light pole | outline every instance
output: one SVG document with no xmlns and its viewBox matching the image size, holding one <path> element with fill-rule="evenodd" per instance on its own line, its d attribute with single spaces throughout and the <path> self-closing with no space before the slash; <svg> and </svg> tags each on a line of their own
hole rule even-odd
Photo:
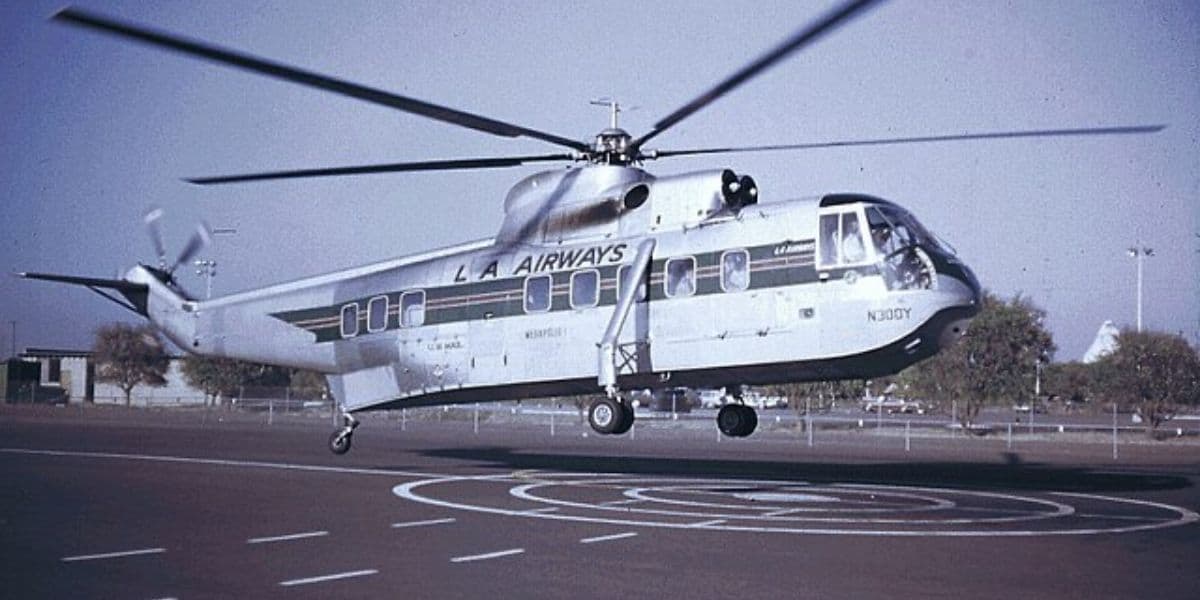
<svg viewBox="0 0 1200 600">
<path fill-rule="evenodd" d="M 1136 317 L 1137 331 L 1142 333 L 1142 328 L 1143 267 L 1144 259 L 1154 255 L 1154 249 L 1147 247 L 1142 247 L 1134 246 L 1127 249 L 1128 256 L 1135 258 L 1137 262 L 1137 310 Z"/>
</svg>

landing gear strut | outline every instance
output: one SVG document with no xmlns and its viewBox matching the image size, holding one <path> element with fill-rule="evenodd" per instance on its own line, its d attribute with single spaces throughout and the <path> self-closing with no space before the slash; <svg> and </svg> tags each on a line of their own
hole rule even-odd
<svg viewBox="0 0 1200 600">
<path fill-rule="evenodd" d="M 601 434 L 623 434 L 629 431 L 634 422 L 635 416 L 632 405 L 618 396 L 614 395 L 597 398 L 590 404 L 588 411 L 588 421 L 593 430 Z"/>
<path fill-rule="evenodd" d="M 329 448 L 335 455 L 342 455 L 348 452 L 351 447 L 353 430 L 360 424 L 350 413 L 343 413 L 343 427 L 332 433 L 329 439 Z"/>
<path fill-rule="evenodd" d="M 750 435 L 756 428 L 758 421 L 756 411 L 751 407 L 741 404 L 727 404 L 720 409 L 717 415 L 717 425 L 722 434 L 731 437 L 745 437 Z"/>
</svg>

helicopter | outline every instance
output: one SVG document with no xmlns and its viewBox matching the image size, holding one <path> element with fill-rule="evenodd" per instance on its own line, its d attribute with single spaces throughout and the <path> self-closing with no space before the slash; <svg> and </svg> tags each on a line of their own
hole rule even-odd
<svg viewBox="0 0 1200 600">
<path fill-rule="evenodd" d="M 647 143 L 770 67 L 866 13 L 877 1 L 855 0 L 833 8 L 636 137 L 619 126 L 620 103 L 609 99 L 610 124 L 587 142 L 380 90 L 75 8 L 60 10 L 53 20 L 497 136 L 537 139 L 565 150 L 552 154 L 472 158 L 273 171 L 186 179 L 194 185 L 219 185 L 312 177 L 516 167 L 540 162 L 568 165 L 526 176 L 507 192 L 501 225 L 494 237 L 210 299 L 197 299 L 184 290 L 173 274 L 208 243 L 208 231 L 201 227 L 169 265 L 154 211 L 145 218 L 160 262 L 134 266 L 118 280 L 23 272 L 22 277 L 86 286 L 151 321 L 172 343 L 189 352 L 324 372 L 342 413 L 342 425 L 329 435 L 329 449 L 337 455 L 351 450 L 357 412 L 574 394 L 595 395 L 587 410 L 589 426 L 599 434 L 620 435 L 631 429 L 636 416 L 626 390 L 670 387 L 731 388 L 796 381 L 867 378 L 895 373 L 956 343 L 980 309 L 982 288 L 975 275 L 950 246 L 899 204 L 869 194 L 843 193 L 760 203 L 757 180 L 727 168 L 659 176 L 642 168 L 648 161 L 679 156 L 1014 138 L 1140 134 L 1159 132 L 1161 125 L 991 132 L 917 137 L 675 150 L 650 149 Z M 715 419 L 722 435 L 741 438 L 753 434 L 759 419 L 751 406 L 736 401 L 720 408 Z"/>
</svg>

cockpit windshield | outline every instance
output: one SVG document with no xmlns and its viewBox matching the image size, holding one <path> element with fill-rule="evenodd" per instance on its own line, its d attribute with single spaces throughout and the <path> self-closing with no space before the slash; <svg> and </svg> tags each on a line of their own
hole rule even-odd
<svg viewBox="0 0 1200 600">
<path fill-rule="evenodd" d="M 883 273 L 890 289 L 894 290 L 915 289 L 928 289 L 936 285 L 936 275 L 928 256 L 920 247 L 943 249 L 943 245 L 910 214 L 894 206 L 866 206 L 866 215 L 872 243 L 883 267 Z"/>
</svg>

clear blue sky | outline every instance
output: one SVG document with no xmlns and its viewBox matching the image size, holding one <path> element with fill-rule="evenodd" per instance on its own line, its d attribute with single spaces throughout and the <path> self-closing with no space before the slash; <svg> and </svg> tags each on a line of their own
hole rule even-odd
<svg viewBox="0 0 1200 600">
<path fill-rule="evenodd" d="M 1200 4 L 1186 2 L 897 2 L 887 3 L 695 115 L 650 144 L 669 149 L 1020 129 L 1166 123 L 1169 129 L 1150 136 L 980 142 L 677 159 L 648 164 L 651 172 L 668 173 L 727 166 L 755 176 L 765 202 L 837 191 L 867 192 L 899 201 L 955 246 L 989 288 L 1005 296 L 1023 292 L 1047 310 L 1061 359 L 1079 359 L 1103 319 L 1134 323 L 1134 263 L 1123 251 L 1140 239 L 1158 252 L 1146 264 L 1145 321 L 1152 328 L 1200 337 Z M 239 230 L 204 253 L 219 263 L 215 292 L 221 294 L 493 235 L 508 186 L 537 167 L 466 173 L 403 174 L 202 188 L 180 182 L 180 177 L 271 169 L 558 151 L 534 140 L 507 140 L 47 22 L 61 2 L 0 3 L 0 197 L 0 272 L 45 271 L 107 276 L 154 256 L 140 221 L 148 205 L 164 207 L 167 245 L 176 252 L 198 220 Z M 584 140 L 606 125 L 607 115 L 587 100 L 611 95 L 639 108 L 624 115 L 623 125 L 637 134 L 826 9 L 826 2 L 577 3 L 573 2 L 454 3 L 219 1 L 197 2 L 80 2 L 81 6 L 395 92 Z M 131 316 L 85 290 L 0 276 L 0 355 L 8 355 L 10 319 L 18 322 L 18 346 L 89 347 L 96 326 Z M 204 283 L 188 269 L 180 279 L 200 293 Z"/>
</svg>

